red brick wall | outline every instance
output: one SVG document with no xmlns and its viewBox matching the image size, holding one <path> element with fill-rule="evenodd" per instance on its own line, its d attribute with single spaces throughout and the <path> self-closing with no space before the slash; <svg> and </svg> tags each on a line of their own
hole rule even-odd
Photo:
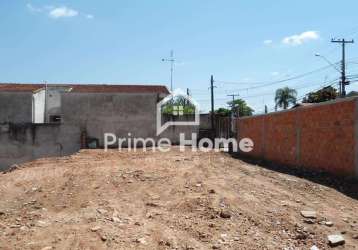
<svg viewBox="0 0 358 250">
<path fill-rule="evenodd" d="M 247 154 L 253 157 L 264 159 L 277 163 L 326 171 L 337 175 L 354 176 L 358 176 L 358 98 L 349 98 L 349 99 L 317 104 L 307 107 L 303 107 L 292 110 L 257 116 L 238 119 L 237 123 L 239 139 L 247 137 L 252 139 L 255 145 L 253 151 Z"/>
</svg>

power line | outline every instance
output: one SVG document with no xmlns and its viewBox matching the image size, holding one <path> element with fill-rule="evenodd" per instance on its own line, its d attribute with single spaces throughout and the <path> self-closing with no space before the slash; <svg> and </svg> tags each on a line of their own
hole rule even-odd
<svg viewBox="0 0 358 250">
<path fill-rule="evenodd" d="M 339 83 L 335 82 L 337 83 L 333 83 L 329 85 L 327 85 L 323 87 L 321 87 L 312 91 L 310 91 L 310 93 L 312 92 L 316 92 L 324 88 L 331 87 L 335 86 L 336 84 L 338 87 Z M 297 98 L 297 101 L 302 101 L 309 93 L 306 94 L 301 96 Z"/>
<path fill-rule="evenodd" d="M 238 97 L 240 95 L 238 94 L 231 94 L 226 96 L 232 97 L 232 101 L 234 104 L 235 98 L 236 97 Z"/>
<path fill-rule="evenodd" d="M 265 87 L 277 84 L 294 80 L 302 78 L 308 75 L 310 75 L 327 69 L 331 67 L 331 65 L 329 65 L 309 72 L 292 77 L 276 81 L 266 82 L 260 82 L 262 83 L 257 82 L 254 84 L 261 84 L 256 86 L 246 88 L 238 89 L 238 91 L 240 91 L 254 89 Z M 243 84 L 243 82 L 233 82 L 215 81 L 219 83 L 230 84 Z M 246 83 L 244 84 L 248 84 L 250 83 Z"/>
<path fill-rule="evenodd" d="M 305 94 L 298 97 L 297 98 L 297 102 L 303 101 L 303 100 L 309 93 L 318 91 L 322 89 L 322 88 L 326 88 L 332 86 L 332 87 L 339 84 L 340 83 L 336 82 L 338 79 L 331 81 L 327 84 L 329 85 L 321 86 L 318 88 L 313 90 L 308 93 Z M 269 109 L 269 112 L 273 111 L 275 108 L 273 107 Z M 260 110 L 256 112 L 260 113 L 261 111 L 261 113 L 265 110 Z M 314 86 L 318 86 L 316 85 L 318 84 L 314 85 Z"/>
<path fill-rule="evenodd" d="M 231 94 L 226 96 L 232 97 L 231 110 L 232 108 L 232 114 L 234 114 L 234 109 L 235 105 L 234 101 L 235 103 L 235 97 L 238 97 L 240 95 L 238 94 Z"/>
<path fill-rule="evenodd" d="M 239 89 L 226 89 L 228 90 L 220 89 L 215 90 L 217 91 L 227 93 L 229 93 L 233 91 L 242 91 L 249 90 L 255 88 L 256 86 L 252 87 L 251 87 Z M 244 84 L 251 84 L 255 83 L 256 84 L 261 84 L 266 82 L 226 82 L 218 80 L 215 80 L 216 83 Z M 204 89 L 192 89 L 190 90 L 196 94 L 194 95 L 207 95 L 206 93 L 202 93 L 208 90 Z M 288 81 L 291 79 L 289 78 L 285 79 L 284 79 L 276 81 L 272 81 L 271 83 L 275 83 L 279 82 L 279 83 L 283 82 Z M 358 65 L 358 61 L 347 61 L 347 65 L 352 64 Z M 325 66 L 316 70 L 317 72 L 322 71 L 325 69 L 329 68 L 329 66 Z M 310 72 L 299 75 L 298 76 L 309 74 L 313 74 L 314 70 Z M 349 59 L 348 60 L 358 59 L 358 57 L 354 57 Z M 341 62 L 336 62 L 336 63 L 332 65 L 337 65 Z M 195 93 L 195 92 L 199 92 L 200 93 Z M 271 82 L 267 82 L 265 83 L 269 83 Z M 257 87 L 261 87 L 261 86 L 257 86 Z M 262 86 L 262 87 L 266 87 L 264 86 Z"/>
<path fill-rule="evenodd" d="M 211 92 L 211 107 L 212 113 L 214 116 L 214 85 L 213 87 L 214 82 L 218 83 L 227 84 L 231 84 L 235 85 L 240 84 L 257 84 L 255 86 L 244 88 L 233 90 L 228 90 L 225 92 L 232 91 L 249 91 L 249 90 L 261 88 L 277 84 L 291 81 L 306 77 L 306 76 L 314 74 L 325 70 L 331 67 L 332 65 L 335 66 L 339 64 L 339 62 L 335 62 L 337 63 L 332 63 L 328 66 L 322 67 L 312 71 L 291 77 L 275 81 L 261 82 L 233 82 L 217 80 L 215 82 L 213 76 L 211 76 L 211 84 L 210 88 Z M 350 82 L 346 80 L 348 79 L 354 81 L 355 81 L 358 76 L 356 75 L 350 75 L 346 76 L 345 73 L 346 66 L 345 59 L 345 43 L 353 43 L 353 41 L 345 41 L 344 39 L 340 40 L 333 40 L 332 38 L 332 42 L 338 43 L 342 43 L 342 73 L 342 82 L 344 86 Z M 252 98 L 265 96 L 272 95 L 270 92 L 266 94 L 262 94 L 255 96 L 247 96 L 241 98 Z M 307 84 L 294 88 L 299 89 L 310 87 L 316 85 L 305 85 Z M 217 98 L 216 100 L 228 100 L 221 97 L 221 99 Z M 342 94 L 345 94 L 345 89 L 342 89 Z M 328 86 L 336 85 L 338 83 L 334 83 Z M 203 91 L 198 89 L 194 89 L 194 91 Z M 358 62 L 349 62 L 350 63 L 355 64 Z M 308 94 L 306 94 L 301 98 L 303 98 Z M 198 100 L 201 101 L 208 101 L 206 100 Z M 332 51 L 336 50 L 335 47 Z M 333 80 L 337 82 L 337 79 Z M 213 129 L 214 127 L 213 123 L 212 125 Z M 204 94 L 203 92 L 199 94 Z"/>
<path fill-rule="evenodd" d="M 321 83 L 317 84 L 306 83 L 301 85 L 291 86 L 289 87 L 296 89 L 296 90 L 310 87 L 319 86 L 320 86 L 333 83 L 339 80 L 339 78 L 334 78 L 336 79 L 331 80 L 328 82 Z M 274 93 L 276 92 L 272 92 L 268 93 L 263 93 L 255 95 L 245 96 L 241 96 L 241 99 L 254 98 L 262 97 L 272 95 L 276 94 Z M 226 98 L 215 98 L 215 100 L 220 101 L 229 100 Z M 208 101 L 211 99 L 200 99 L 196 101 Z M 229 95 L 227 96 L 231 96 L 233 95 Z M 234 95 L 237 96 L 239 95 Z M 358 75 L 357 76 L 358 78 Z"/>
<path fill-rule="evenodd" d="M 273 95 L 276 93 L 272 92 L 274 93 L 270 92 L 272 93 L 261 94 L 250 96 L 243 96 L 242 99 L 252 98 L 256 98 L 266 96 Z M 310 84 L 306 84 L 304 85 L 303 85 L 299 87 L 291 87 L 294 88 L 296 90 L 302 89 L 306 88 L 320 85 L 321 86 L 323 85 L 321 84 L 313 84 L 315 85 Z M 339 79 L 335 79 L 336 82 Z"/>
<path fill-rule="evenodd" d="M 358 26 L 356 26 L 348 30 L 347 31 L 347 32 L 343 34 L 340 35 L 343 36 L 352 36 L 358 33 Z"/>
<path fill-rule="evenodd" d="M 288 81 L 300 78 L 323 70 L 326 69 L 332 65 L 324 67 L 323 67 L 313 71 L 293 77 L 286 79 L 278 81 L 268 83 L 263 85 L 251 87 L 250 88 L 238 89 L 241 91 L 246 90 L 257 89 L 255 88 L 265 87 L 271 85 Z M 250 98 L 261 97 L 271 95 L 275 93 L 268 93 L 266 94 L 262 94 L 250 96 L 242 97 L 243 99 Z M 319 84 L 313 85 L 306 85 L 306 84 L 299 87 L 294 87 L 292 88 L 299 89 L 306 88 L 312 86 L 316 86 Z M 353 77 L 355 77 L 355 75 L 350 75 L 347 77 L 353 80 L 352 76 Z M 337 78 L 330 82 L 334 82 L 338 80 Z M 227 100 L 223 98 L 219 99 L 215 99 L 218 100 Z M 217 82 L 223 82 L 221 81 L 214 81 Z M 205 100 L 200 100 L 203 101 L 207 101 Z M 339 63 L 334 63 L 337 64 Z"/>
<path fill-rule="evenodd" d="M 258 82 L 242 82 L 236 81 L 238 82 L 233 81 L 229 81 L 215 80 L 215 82 L 225 84 L 241 85 L 248 84 L 259 84 L 261 85 L 246 88 L 238 89 L 239 91 L 244 90 L 257 88 L 264 87 L 266 86 L 275 84 L 289 81 L 294 80 L 305 77 L 305 76 L 309 75 L 323 71 L 331 66 L 337 66 L 341 63 L 340 62 L 336 62 L 334 63 L 330 63 L 330 65 L 305 73 L 292 77 L 287 78 L 285 79 L 274 81 L 264 82 L 266 81 Z M 352 62 L 347 62 L 349 63 L 358 64 L 358 62 L 350 61 Z M 358 57 L 353 57 L 355 58 L 351 58 L 348 60 L 357 59 Z M 335 47 L 331 52 L 335 51 L 336 49 Z M 347 40 L 346 43 L 348 42 Z"/>
<path fill-rule="evenodd" d="M 303 95 L 297 98 L 297 102 L 303 101 L 303 99 L 308 95 L 306 94 L 304 95 Z M 323 88 L 329 87 L 332 86 L 332 87 L 339 84 L 340 83 L 333 83 L 324 87 Z M 322 87 L 318 88 L 314 90 L 309 92 L 314 92 L 318 91 L 322 89 Z M 276 109 L 273 107 L 271 107 L 268 112 L 274 111 Z M 263 113 L 264 110 L 260 109 L 262 110 L 256 111 L 258 114 Z"/>
</svg>

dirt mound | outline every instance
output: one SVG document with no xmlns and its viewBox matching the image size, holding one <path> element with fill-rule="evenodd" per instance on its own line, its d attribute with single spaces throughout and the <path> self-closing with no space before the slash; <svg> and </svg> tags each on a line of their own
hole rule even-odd
<svg viewBox="0 0 358 250">
<path fill-rule="evenodd" d="M 328 249 L 327 235 L 341 233 L 345 240 L 345 249 L 358 249 L 358 240 L 354 239 L 358 233 L 358 201 L 328 187 L 313 182 L 248 164 L 222 153 L 179 152 L 175 147 L 170 153 L 150 152 L 84 151 L 69 157 L 44 159 L 21 165 L 17 170 L 4 174 L 0 174 L 0 249 L 309 249 L 314 245 L 321 249 Z M 301 211 L 316 211 L 316 218 L 303 218 Z"/>
</svg>

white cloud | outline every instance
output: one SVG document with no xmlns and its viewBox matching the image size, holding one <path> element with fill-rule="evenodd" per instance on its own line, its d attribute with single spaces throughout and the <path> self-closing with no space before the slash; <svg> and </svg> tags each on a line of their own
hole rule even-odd
<svg viewBox="0 0 358 250">
<path fill-rule="evenodd" d="M 71 9 L 65 6 L 61 7 L 60 7 L 52 9 L 49 13 L 49 15 L 51 18 L 55 18 L 55 19 L 59 18 L 70 17 L 74 17 L 78 15 L 79 13 L 79 12 L 73 9 Z"/>
<path fill-rule="evenodd" d="M 266 45 L 269 45 L 273 43 L 273 41 L 271 40 L 264 40 L 264 42 L 262 42 Z"/>
<path fill-rule="evenodd" d="M 297 34 L 283 38 L 282 43 L 288 45 L 294 46 L 301 45 L 306 42 L 319 39 L 319 35 L 317 31 L 306 31 L 300 34 Z"/>
<path fill-rule="evenodd" d="M 88 19 L 92 19 L 95 17 L 91 14 L 81 13 L 78 11 L 65 6 L 56 7 L 48 5 L 39 7 L 37 7 L 29 3 L 25 5 L 29 11 L 33 13 L 41 13 L 45 14 L 54 19 L 64 18 L 75 17 L 81 15 L 81 17 Z"/>
<path fill-rule="evenodd" d="M 25 6 L 27 7 L 29 11 L 34 12 L 41 12 L 44 11 L 40 8 L 35 7 L 29 3 Z"/>
</svg>

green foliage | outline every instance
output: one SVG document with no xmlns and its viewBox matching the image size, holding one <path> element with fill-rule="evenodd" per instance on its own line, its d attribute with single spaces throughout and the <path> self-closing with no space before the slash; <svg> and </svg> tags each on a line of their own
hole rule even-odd
<svg viewBox="0 0 358 250">
<path fill-rule="evenodd" d="M 339 96 L 338 95 L 337 89 L 336 89 L 331 86 L 327 86 L 315 92 L 311 92 L 306 95 L 302 102 L 305 103 L 318 103 L 327 101 L 335 99 Z"/>
<path fill-rule="evenodd" d="M 195 114 L 195 106 L 192 104 L 188 102 L 188 100 L 183 97 L 176 97 L 176 98 L 172 100 L 165 104 L 162 108 L 162 113 L 164 114 L 168 114 L 172 115 L 174 111 L 178 111 L 178 107 L 182 108 L 183 114 L 186 115 L 191 114 Z"/>
<path fill-rule="evenodd" d="M 279 107 L 285 109 L 287 109 L 288 108 L 290 104 L 296 104 L 297 100 L 297 91 L 288 87 L 284 87 L 284 88 L 277 89 L 276 92 L 275 98 L 276 108 Z"/>
<path fill-rule="evenodd" d="M 234 105 L 234 115 L 236 116 L 238 115 L 237 113 L 239 112 L 239 117 L 246 116 L 250 116 L 253 114 L 254 110 L 250 107 L 247 104 L 244 100 L 240 99 L 237 99 L 233 101 L 235 102 L 228 102 L 228 105 L 232 107 L 233 103 Z M 215 113 L 221 116 L 230 116 L 231 114 L 231 110 L 229 109 L 223 108 L 219 108 L 219 109 L 215 111 Z"/>
<path fill-rule="evenodd" d="M 226 117 L 231 116 L 231 110 L 230 110 L 226 108 L 220 108 L 216 110 L 215 113 L 218 117 L 219 116 Z"/>
</svg>

